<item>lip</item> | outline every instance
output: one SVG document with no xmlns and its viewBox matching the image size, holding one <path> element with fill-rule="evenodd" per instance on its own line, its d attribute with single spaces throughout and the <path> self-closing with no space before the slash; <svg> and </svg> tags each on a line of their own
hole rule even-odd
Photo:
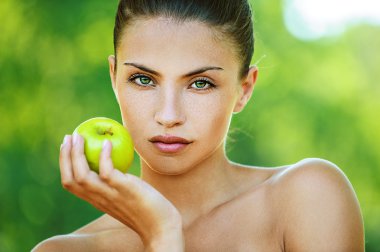
<svg viewBox="0 0 380 252">
<path fill-rule="evenodd" d="M 158 135 L 160 136 L 156 136 L 149 139 L 158 150 L 165 153 L 175 153 L 180 151 L 186 148 L 192 141 L 177 136 L 167 135 Z"/>
</svg>

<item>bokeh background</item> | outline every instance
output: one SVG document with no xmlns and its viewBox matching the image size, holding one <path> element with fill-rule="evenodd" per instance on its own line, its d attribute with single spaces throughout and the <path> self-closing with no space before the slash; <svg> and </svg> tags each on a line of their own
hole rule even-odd
<svg viewBox="0 0 380 252">
<path fill-rule="evenodd" d="M 59 147 L 64 135 L 70 133 L 81 122 L 94 116 L 107 116 L 120 121 L 120 115 L 111 87 L 108 73 L 107 56 L 113 53 L 112 32 L 117 0 L 85 0 L 79 1 L 33 0 L 27 1 L 1 0 L 0 8 L 0 251 L 28 251 L 38 242 L 51 236 L 70 232 L 101 215 L 96 209 L 63 190 L 60 184 L 58 161 Z M 354 23 L 339 33 L 315 38 L 298 36 L 286 25 L 301 23 L 294 14 L 285 11 L 290 0 L 252 0 L 255 14 L 256 48 L 253 63 L 257 63 L 260 69 L 259 80 L 250 104 L 244 111 L 233 118 L 227 149 L 230 159 L 247 164 L 266 166 L 275 166 L 293 163 L 305 157 L 319 157 L 327 159 L 340 166 L 354 186 L 361 205 L 365 223 L 367 251 L 380 251 L 380 83 L 380 26 L 363 22 Z M 132 173 L 138 174 L 138 158 L 133 164 Z"/>
</svg>

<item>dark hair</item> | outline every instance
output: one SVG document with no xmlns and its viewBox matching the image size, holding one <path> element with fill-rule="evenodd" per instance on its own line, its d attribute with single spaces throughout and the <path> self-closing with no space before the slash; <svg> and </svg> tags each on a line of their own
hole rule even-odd
<svg viewBox="0 0 380 252">
<path fill-rule="evenodd" d="M 195 20 L 212 26 L 223 35 L 223 39 L 233 43 L 242 60 L 242 65 L 240 77 L 245 76 L 248 72 L 250 63 L 254 50 L 254 42 L 252 18 L 252 12 L 248 0 L 120 0 L 115 20 L 114 35 L 114 43 L 115 57 L 125 26 L 137 19 L 145 16 L 152 17 L 170 17 L 177 21 L 190 21 Z"/>
</svg>

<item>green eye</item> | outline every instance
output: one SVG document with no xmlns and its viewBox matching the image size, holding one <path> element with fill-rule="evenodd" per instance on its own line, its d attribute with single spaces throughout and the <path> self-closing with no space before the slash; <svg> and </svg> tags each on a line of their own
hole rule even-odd
<svg viewBox="0 0 380 252">
<path fill-rule="evenodd" d="M 203 91 L 210 90 L 216 87 L 210 80 L 205 78 L 201 78 L 201 79 L 196 80 L 191 84 L 191 88 L 196 90 Z"/>
<path fill-rule="evenodd" d="M 202 80 L 198 80 L 194 82 L 195 87 L 198 89 L 202 89 L 206 87 L 208 85 L 210 85 L 208 83 Z"/>
<path fill-rule="evenodd" d="M 148 85 L 150 82 L 151 81 L 150 78 L 146 77 L 139 77 L 140 81 L 143 85 Z"/>
<path fill-rule="evenodd" d="M 147 76 L 139 74 L 134 74 L 136 75 L 132 75 L 128 80 L 129 83 L 132 83 L 141 86 L 145 87 L 148 86 L 154 86 L 154 84 L 151 78 Z"/>
</svg>

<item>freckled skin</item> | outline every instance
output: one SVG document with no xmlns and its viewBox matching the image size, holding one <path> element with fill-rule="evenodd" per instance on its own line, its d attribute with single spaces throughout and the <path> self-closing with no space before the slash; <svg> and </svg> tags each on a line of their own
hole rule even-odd
<svg viewBox="0 0 380 252">
<path fill-rule="evenodd" d="M 207 26 L 202 26 L 196 22 L 182 25 L 163 20 L 156 22 L 147 20 L 130 27 L 126 32 L 118 52 L 118 69 L 116 77 L 115 89 L 122 113 L 123 120 L 131 133 L 135 143 L 137 152 L 146 160 L 142 164 L 143 170 L 147 166 L 162 173 L 181 173 L 193 167 L 195 163 L 214 153 L 223 154 L 223 143 L 239 93 L 239 81 L 236 75 L 240 65 L 237 61 L 230 60 L 235 58 L 234 53 L 228 49 L 228 45 L 215 41 Z M 146 140 L 155 135 L 168 134 L 177 135 L 194 141 L 192 148 L 180 155 L 165 157 L 156 152 Z M 156 87 L 142 91 L 131 84 L 125 84 L 130 74 L 135 73 L 136 68 L 128 66 L 123 66 L 123 62 L 136 62 L 154 69 L 162 75 L 155 79 Z M 221 67 L 223 71 L 209 71 L 201 76 L 215 79 L 216 89 L 202 92 L 187 88 L 197 77 L 181 78 L 183 74 L 200 67 L 209 65 Z M 176 125 L 164 125 L 166 121 L 167 123 Z M 165 167 L 160 166 L 164 161 Z"/>
<path fill-rule="evenodd" d="M 341 171 L 332 163 L 319 159 L 306 159 L 291 165 L 269 168 L 242 165 L 229 161 L 223 148 L 232 115 L 242 110 L 252 94 L 258 71 L 254 66 L 243 79 L 239 79 L 240 61 L 230 43 L 216 39 L 215 30 L 203 24 L 188 21 L 182 24 L 163 18 L 139 19 L 131 24 L 125 32 L 117 52 L 117 72 L 115 68 L 115 58 L 110 56 L 109 61 L 112 86 L 119 104 L 124 125 L 129 131 L 141 160 L 141 179 L 124 177 L 118 173 L 114 180 L 122 180 L 115 188 L 124 193 L 112 194 L 115 190 L 97 179 L 78 181 L 76 177 L 77 170 L 86 171 L 83 167 L 73 167 L 74 174 L 70 173 L 70 159 L 68 154 L 71 144 L 64 145 L 61 151 L 61 173 L 63 186 L 76 195 L 86 200 L 106 213 L 100 218 L 68 235 L 57 236 L 40 243 L 33 251 L 311 251 L 364 251 L 363 226 L 359 205 L 350 183 Z M 192 142 L 183 151 L 173 154 L 162 153 L 148 141 L 152 136 L 168 134 L 188 139 Z M 208 78 L 216 87 L 200 91 L 194 87 L 194 83 L 201 78 Z M 192 76 L 184 77 L 187 73 L 206 66 L 220 67 L 224 70 L 211 70 Z M 100 167 L 100 176 L 108 182 L 113 180 L 105 175 L 112 173 L 112 168 Z M 147 72 L 124 62 L 141 65 L 155 71 L 157 75 Z M 72 143 L 72 159 L 79 155 L 80 147 Z M 91 197 L 87 196 L 95 187 L 100 193 Z M 144 79 L 135 78 L 136 74 L 145 75 Z M 152 228 L 156 233 L 145 233 Z M 105 204 L 99 204 L 99 195 Z M 166 223 L 174 224 L 168 229 Z M 172 215 L 165 215 L 167 209 Z M 93 186 L 97 180 L 99 187 Z"/>
</svg>

